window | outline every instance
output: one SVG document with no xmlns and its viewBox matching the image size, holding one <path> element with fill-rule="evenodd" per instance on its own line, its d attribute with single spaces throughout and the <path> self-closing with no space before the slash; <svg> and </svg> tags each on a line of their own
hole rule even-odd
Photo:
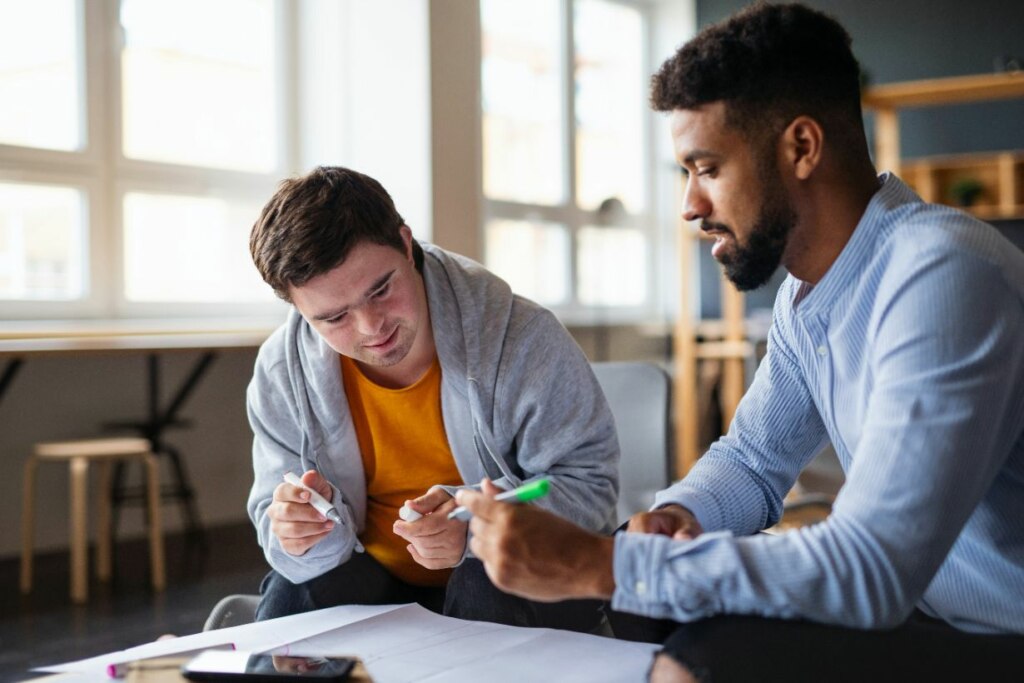
<svg viewBox="0 0 1024 683">
<path fill-rule="evenodd" d="M 124 253 L 125 273 L 124 292 L 127 300 L 142 302 L 207 302 L 214 291 L 220 301 L 235 303 L 274 301 L 274 294 L 260 279 L 249 258 L 248 250 L 240 247 L 247 244 L 250 225 L 261 209 L 258 204 L 208 197 L 132 192 L 124 196 Z"/>
<path fill-rule="evenodd" d="M 624 319 L 634 319 L 650 315 L 653 309 L 654 237 L 657 233 L 651 205 L 652 160 L 646 100 L 648 74 L 648 17 L 642 4 L 608 0 L 481 0 L 483 180 L 485 203 L 485 261 L 489 267 L 508 281 L 515 291 L 557 311 L 563 319 L 583 323 L 597 309 Z"/>
<path fill-rule="evenodd" d="M 293 170 L 296 142 L 288 132 L 296 116 L 286 74 L 295 69 L 294 9 L 284 0 L 0 0 L 0 165 L 0 312 L 5 317 L 278 314 L 282 308 L 248 259 L 249 228 L 278 180 Z"/>
<path fill-rule="evenodd" d="M 85 200 L 82 192 L 70 187 L 8 183 L 0 183 L 0 297 L 7 299 L 38 300 L 73 300 L 82 296 L 85 282 L 84 261 Z"/>
<path fill-rule="evenodd" d="M 123 129 L 123 151 L 128 158 L 266 173 L 277 168 L 275 124 L 275 27 L 273 2 L 263 0 L 122 0 L 120 18 L 125 42 L 121 54 Z"/>
</svg>

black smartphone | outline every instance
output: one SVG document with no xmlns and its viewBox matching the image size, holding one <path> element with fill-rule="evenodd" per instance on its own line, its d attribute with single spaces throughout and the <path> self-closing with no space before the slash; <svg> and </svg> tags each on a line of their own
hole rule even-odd
<svg viewBox="0 0 1024 683">
<path fill-rule="evenodd" d="M 201 653 L 182 666 L 181 672 L 184 677 L 193 681 L 217 683 L 285 683 L 290 680 L 302 679 L 324 683 L 340 682 L 348 679 L 355 664 L 355 659 L 340 657 L 303 657 L 256 654 L 223 650 L 209 650 Z"/>
</svg>

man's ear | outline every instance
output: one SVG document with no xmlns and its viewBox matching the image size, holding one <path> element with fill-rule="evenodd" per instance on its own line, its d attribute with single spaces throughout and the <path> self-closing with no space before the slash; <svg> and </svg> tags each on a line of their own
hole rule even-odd
<svg viewBox="0 0 1024 683">
<path fill-rule="evenodd" d="M 820 163 L 822 158 L 824 139 L 824 130 L 818 121 L 806 115 L 801 115 L 794 119 L 786 128 L 781 137 L 783 161 L 791 170 L 795 179 L 804 180 L 808 179 Z"/>
<path fill-rule="evenodd" d="M 408 261 L 413 262 L 412 235 L 411 230 L 407 225 L 403 224 L 400 228 L 400 233 L 402 237 L 404 245 L 406 257 Z"/>
</svg>

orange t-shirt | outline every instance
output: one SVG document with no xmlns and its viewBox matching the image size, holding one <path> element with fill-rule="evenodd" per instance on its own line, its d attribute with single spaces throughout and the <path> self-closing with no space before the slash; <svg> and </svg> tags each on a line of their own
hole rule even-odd
<svg viewBox="0 0 1024 683">
<path fill-rule="evenodd" d="M 366 377 L 352 359 L 341 355 L 341 366 L 344 385 L 360 449 L 366 477 L 367 505 L 365 528 L 359 538 L 367 552 L 398 578 L 410 584 L 422 586 L 441 586 L 447 582 L 451 570 L 430 570 L 416 563 L 407 549 L 408 542 L 393 532 L 392 527 L 404 502 L 419 497 L 435 484 L 461 485 L 462 481 L 448 443 L 441 410 L 441 367 L 437 357 L 423 377 L 408 387 L 393 389 L 381 387 Z"/>
</svg>

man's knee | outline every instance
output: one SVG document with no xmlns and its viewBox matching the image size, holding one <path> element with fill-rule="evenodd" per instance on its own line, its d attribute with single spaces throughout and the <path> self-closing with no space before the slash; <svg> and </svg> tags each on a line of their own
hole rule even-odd
<svg viewBox="0 0 1024 683">
<path fill-rule="evenodd" d="M 532 626 L 535 619 L 534 611 L 525 600 L 505 593 L 493 585 L 479 560 L 468 558 L 454 570 L 447 584 L 443 613 L 448 616 L 470 620 L 483 621 L 519 626 Z"/>
<path fill-rule="evenodd" d="M 699 679 L 684 666 L 665 652 L 657 654 L 650 670 L 648 680 L 652 683 L 701 683 Z"/>
<path fill-rule="evenodd" d="M 716 678 L 732 678 L 737 671 L 746 671 L 745 665 L 736 661 L 740 643 L 750 643 L 753 634 L 760 633 L 760 620 L 751 620 L 743 617 L 727 616 L 717 616 L 693 622 L 677 624 L 675 628 L 664 642 L 656 664 L 660 661 L 666 676 L 679 675 L 677 671 L 684 671 L 690 678 L 677 678 L 667 677 L 662 680 L 709 681 L 713 673 Z M 653 677 L 654 672 L 652 668 L 652 680 L 660 680 Z M 758 658 L 749 653 L 752 660 Z"/>
<path fill-rule="evenodd" d="M 309 611 L 314 609 L 306 584 L 294 584 L 276 571 L 271 570 L 262 581 L 260 588 L 260 597 L 255 616 L 256 621 L 261 621 Z"/>
<path fill-rule="evenodd" d="M 447 586 L 444 614 L 453 617 L 519 626 L 556 628 L 584 632 L 594 632 L 601 626 L 603 618 L 600 601 L 590 600 L 573 600 L 554 603 L 537 603 L 502 591 L 491 583 L 481 562 L 474 558 L 468 558 L 454 570 Z"/>
<path fill-rule="evenodd" d="M 381 604 L 394 601 L 395 580 L 379 563 L 366 553 L 354 553 L 348 560 L 328 571 L 303 583 L 295 584 L 273 569 L 264 579 L 260 589 L 261 598 L 257 613 L 257 621 L 346 604 Z"/>
</svg>

